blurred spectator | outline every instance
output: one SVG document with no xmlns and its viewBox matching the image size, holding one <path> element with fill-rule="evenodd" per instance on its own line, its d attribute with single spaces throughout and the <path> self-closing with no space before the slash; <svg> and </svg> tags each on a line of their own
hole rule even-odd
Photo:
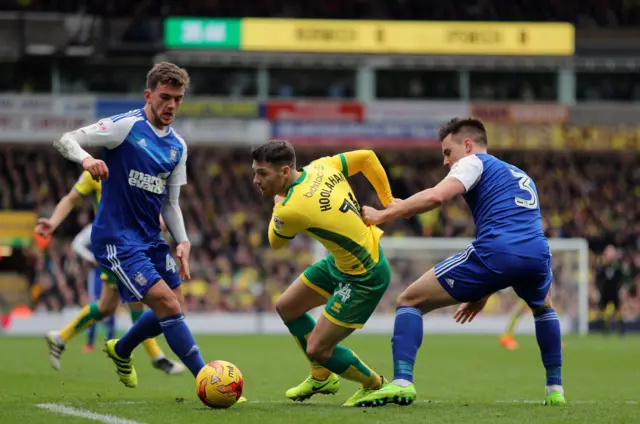
<svg viewBox="0 0 640 424">
<path fill-rule="evenodd" d="M 142 6 L 149 17 L 165 15 L 182 16 L 206 16 L 219 18 L 262 17 L 337 19 L 447 20 L 478 21 L 569 21 L 582 28 L 632 26 L 640 24 L 640 6 L 637 2 L 621 0 L 597 0 L 586 2 L 575 0 L 567 0 L 560 2 L 545 0 L 530 2 L 523 0 L 461 0 L 454 2 L 443 2 L 432 0 L 328 0 L 321 2 L 311 2 L 304 0 L 259 0 L 248 2 L 239 2 L 235 0 L 186 0 L 180 1 L 158 0 L 153 2 L 153 7 Z M 141 6 L 129 0 L 4 0 L 2 8 L 6 10 L 45 11 L 67 13 L 75 13 L 79 10 L 85 10 L 89 14 L 116 17 L 132 17 Z"/>
</svg>

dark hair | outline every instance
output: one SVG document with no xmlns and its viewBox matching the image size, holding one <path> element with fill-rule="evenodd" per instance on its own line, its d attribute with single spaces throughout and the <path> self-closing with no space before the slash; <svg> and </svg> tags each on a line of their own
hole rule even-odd
<svg viewBox="0 0 640 424">
<path fill-rule="evenodd" d="M 258 162 L 265 162 L 276 165 L 281 166 L 287 165 L 288 166 L 295 169 L 296 163 L 296 158 L 295 151 L 290 141 L 274 139 L 258 147 L 253 149 L 251 153 L 252 159 Z"/>
<path fill-rule="evenodd" d="M 446 122 L 439 130 L 439 138 L 441 142 L 449 135 L 455 135 L 462 132 L 467 137 L 471 138 L 474 142 L 486 146 L 488 141 L 485 126 L 480 119 L 469 117 L 467 118 L 453 118 Z"/>
<path fill-rule="evenodd" d="M 160 62 L 153 66 L 153 68 L 147 73 L 146 84 L 148 89 L 155 90 L 159 84 L 166 84 L 181 88 L 188 88 L 190 82 L 190 78 L 186 70 L 172 63 L 166 62 Z"/>
</svg>

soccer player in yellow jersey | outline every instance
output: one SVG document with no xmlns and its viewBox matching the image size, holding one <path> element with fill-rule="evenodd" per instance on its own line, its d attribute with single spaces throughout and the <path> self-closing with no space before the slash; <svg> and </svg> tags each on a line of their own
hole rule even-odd
<svg viewBox="0 0 640 424">
<path fill-rule="evenodd" d="M 375 309 L 387 288 L 391 275 L 390 266 L 379 244 L 383 231 L 374 226 L 366 226 L 360 216 L 360 207 L 347 180 L 349 176 L 362 172 L 372 184 L 385 207 L 394 201 L 387 176 L 375 153 L 369 150 L 354 151 L 316 160 L 300 171 L 296 171 L 295 153 L 291 143 L 281 140 L 273 140 L 253 150 L 254 182 L 266 197 L 274 197 L 275 204 L 268 232 L 269 244 L 276 249 L 283 247 L 299 233 L 305 233 L 322 243 L 331 252 L 328 256 L 306 269 L 276 301 L 276 310 L 311 362 L 311 375 L 299 385 L 288 390 L 285 395 L 293 401 L 303 401 L 316 394 L 336 394 L 340 385 L 338 376 L 361 383 L 361 387 L 343 406 L 354 406 L 360 398 L 380 388 L 385 380 L 361 361 L 355 353 L 339 343 L 356 329 L 362 328 Z M 323 314 L 316 323 L 308 311 L 321 305 L 326 305 Z"/>
<path fill-rule="evenodd" d="M 83 307 L 79 313 L 69 324 L 59 331 L 49 331 L 45 337 L 49 347 L 50 361 L 54 369 L 59 370 L 60 366 L 60 357 L 68 341 L 77 334 L 105 318 L 114 314 L 120 302 L 115 282 L 109 278 L 103 273 L 101 277 L 103 286 L 98 300 Z M 94 210 L 96 210 L 101 199 L 102 189 L 101 182 L 93 180 L 89 172 L 84 171 L 72 190 L 60 200 L 50 218 L 39 218 L 36 228 L 36 232 L 44 236 L 50 236 L 70 213 L 74 206 L 81 197 L 93 195 Z M 185 371 L 185 366 L 166 357 L 154 339 L 149 339 L 144 342 L 145 349 L 152 360 L 153 367 L 171 375 L 179 374 Z M 130 303 L 131 317 L 134 323 L 144 311 L 144 305 L 140 303 Z"/>
</svg>

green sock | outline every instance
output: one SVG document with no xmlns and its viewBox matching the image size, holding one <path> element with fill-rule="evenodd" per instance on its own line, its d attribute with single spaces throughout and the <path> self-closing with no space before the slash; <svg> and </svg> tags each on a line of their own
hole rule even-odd
<svg viewBox="0 0 640 424">
<path fill-rule="evenodd" d="M 60 331 L 60 335 L 63 341 L 66 342 L 71 339 L 74 335 L 87 328 L 99 321 L 103 318 L 102 314 L 98 308 L 97 303 L 95 302 L 84 306 L 76 317 Z"/>
<path fill-rule="evenodd" d="M 144 310 L 136 310 L 130 309 L 130 313 L 132 321 L 132 323 L 135 323 L 140 317 L 144 312 Z"/>
<path fill-rule="evenodd" d="M 341 345 L 337 345 L 330 359 L 326 362 L 320 365 L 330 371 L 352 381 L 360 382 L 363 386 L 368 388 L 379 385 L 380 377 L 363 363 L 353 351 L 346 347 Z M 285 324 L 300 346 L 306 354 L 307 338 L 315 326 L 315 320 L 307 312 L 306 314 Z"/>
</svg>

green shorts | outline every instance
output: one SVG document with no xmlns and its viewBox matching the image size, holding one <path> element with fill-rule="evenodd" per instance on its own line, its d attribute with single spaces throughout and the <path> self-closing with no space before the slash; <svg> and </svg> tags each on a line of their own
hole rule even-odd
<svg viewBox="0 0 640 424">
<path fill-rule="evenodd" d="M 117 289 L 117 285 L 116 276 L 110 271 L 103 268 L 102 269 L 101 276 L 101 280 L 110 288 Z"/>
<path fill-rule="evenodd" d="M 332 255 L 327 256 L 306 269 L 301 276 L 302 281 L 308 286 L 328 299 L 324 312 L 324 316 L 336 325 L 348 328 L 362 328 L 374 311 L 390 283 L 391 275 L 390 266 L 381 248 L 379 262 L 367 273 L 356 275 L 345 274 L 338 269 Z"/>
</svg>

